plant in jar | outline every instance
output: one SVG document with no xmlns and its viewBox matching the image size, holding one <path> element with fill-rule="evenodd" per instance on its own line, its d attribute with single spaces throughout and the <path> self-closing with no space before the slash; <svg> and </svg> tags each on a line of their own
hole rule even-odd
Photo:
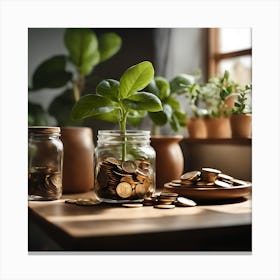
<svg viewBox="0 0 280 280">
<path fill-rule="evenodd" d="M 126 130 L 128 119 L 141 119 L 146 112 L 156 112 L 162 110 L 162 105 L 160 99 L 150 92 L 142 91 L 149 83 L 152 79 L 154 75 L 154 69 L 152 65 L 149 61 L 145 61 L 128 68 L 122 75 L 119 81 L 112 79 L 106 79 L 100 82 L 96 88 L 96 93 L 83 96 L 79 100 L 74 106 L 72 110 L 72 119 L 77 120 L 88 118 L 93 118 L 118 123 L 120 131 L 99 131 L 100 140 L 96 152 L 96 189 L 99 197 L 105 201 L 109 202 L 113 202 L 138 199 L 152 193 L 154 175 L 151 160 L 153 161 L 155 156 L 154 152 L 144 154 L 147 149 L 147 136 Z M 141 144 L 142 139 L 144 141 L 145 147 Z"/>
</svg>

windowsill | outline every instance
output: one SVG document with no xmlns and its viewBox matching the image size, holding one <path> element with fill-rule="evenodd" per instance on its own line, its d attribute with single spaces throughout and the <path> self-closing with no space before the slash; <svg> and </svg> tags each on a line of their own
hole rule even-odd
<svg viewBox="0 0 280 280">
<path fill-rule="evenodd" d="M 184 137 L 183 141 L 188 144 L 226 144 L 230 145 L 234 144 L 235 145 L 252 145 L 252 138 L 220 138 L 198 139 L 200 138 L 195 139 L 186 137 Z"/>
</svg>

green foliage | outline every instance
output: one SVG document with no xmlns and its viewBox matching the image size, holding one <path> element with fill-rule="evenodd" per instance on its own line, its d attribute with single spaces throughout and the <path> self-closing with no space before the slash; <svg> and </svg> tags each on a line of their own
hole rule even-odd
<svg viewBox="0 0 280 280">
<path fill-rule="evenodd" d="M 189 85 L 193 80 L 190 75 L 183 74 L 172 79 L 170 83 L 163 77 L 155 77 L 145 89 L 152 93 L 160 99 L 163 106 L 162 111 L 156 112 L 149 112 L 148 114 L 154 125 L 153 130 L 153 134 L 158 134 L 158 127 L 163 125 L 169 124 L 171 128 L 174 132 L 179 132 L 180 128 L 185 126 L 186 120 L 186 114 L 182 111 L 180 103 L 176 97 L 177 94 L 181 94 L 187 85 Z"/>
<path fill-rule="evenodd" d="M 32 86 L 28 88 L 30 93 L 35 90 L 46 88 L 59 88 L 64 87 L 59 95 L 53 100 L 48 109 L 49 114 L 54 116 L 60 126 L 78 124 L 76 121 L 74 124 L 70 117 L 70 113 L 75 101 L 79 100 L 85 89 L 89 87 L 87 76 L 91 73 L 98 64 L 110 58 L 118 52 L 121 46 L 122 42 L 121 38 L 115 33 L 104 33 L 98 39 L 96 35 L 91 29 L 83 28 L 70 28 L 65 30 L 64 37 L 64 43 L 69 55 L 57 55 L 47 59 L 40 64 L 33 73 L 32 82 Z M 68 65 L 70 63 L 72 71 L 66 70 Z M 103 118 L 101 114 L 99 118 Z"/>
<path fill-rule="evenodd" d="M 47 125 L 47 121 L 45 116 L 45 112 L 41 105 L 28 102 L 28 125 L 31 126 L 37 125 L 39 126 L 43 126 Z"/>
<path fill-rule="evenodd" d="M 153 77 L 154 71 L 152 64 L 148 61 L 144 61 L 129 68 L 125 71 L 121 77 L 120 82 L 110 79 L 104 80 L 99 83 L 96 89 L 96 94 L 91 94 L 81 97 L 79 101 L 74 106 L 72 110 L 72 119 L 78 120 L 90 117 L 100 119 L 100 114 L 104 120 L 118 122 L 122 132 L 125 134 L 127 118 L 129 117 L 134 121 L 142 118 L 146 111 L 151 112 L 161 111 L 162 107 L 160 99 L 151 93 L 141 91 L 150 81 Z"/>
<path fill-rule="evenodd" d="M 232 114 L 244 114 L 251 113 L 251 111 L 249 107 L 246 103 L 247 98 L 247 94 L 249 94 L 250 93 L 252 89 L 252 85 L 251 84 L 245 86 L 244 89 L 240 89 L 237 96 L 237 100 L 234 104 L 234 108 L 232 110 Z"/>
</svg>

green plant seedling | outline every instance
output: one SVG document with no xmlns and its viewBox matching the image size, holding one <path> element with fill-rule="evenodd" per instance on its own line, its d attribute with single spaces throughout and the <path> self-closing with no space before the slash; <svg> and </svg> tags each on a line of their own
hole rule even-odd
<svg viewBox="0 0 280 280">
<path fill-rule="evenodd" d="M 72 110 L 72 119 L 79 120 L 86 118 L 93 118 L 118 123 L 120 128 L 121 134 L 125 136 L 127 120 L 130 114 L 141 114 L 144 112 L 156 112 L 162 110 L 162 105 L 160 99 L 150 92 L 140 91 L 147 86 L 154 76 L 154 69 L 152 63 L 148 61 L 144 61 L 129 68 L 123 73 L 119 81 L 111 79 L 105 79 L 99 83 L 96 89 L 96 94 L 91 94 L 83 96 L 77 101 Z M 126 156 L 126 148 L 124 143 L 122 151 L 122 160 L 125 160 Z"/>
<path fill-rule="evenodd" d="M 240 89 L 240 90 L 237 97 L 237 101 L 235 101 L 234 106 L 232 110 L 232 114 L 236 114 L 237 115 L 242 114 L 246 114 L 251 113 L 251 111 L 249 107 L 246 103 L 247 99 L 248 99 L 247 96 L 252 89 L 252 85 L 251 84 L 249 85 L 245 85 L 244 89 Z"/>
</svg>

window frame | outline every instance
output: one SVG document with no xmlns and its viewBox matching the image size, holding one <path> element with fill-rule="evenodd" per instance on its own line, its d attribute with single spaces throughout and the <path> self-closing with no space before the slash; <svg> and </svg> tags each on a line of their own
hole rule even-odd
<svg viewBox="0 0 280 280">
<path fill-rule="evenodd" d="M 207 34 L 208 40 L 208 65 L 207 74 L 208 78 L 218 75 L 218 67 L 220 62 L 224 59 L 226 59 L 248 55 L 252 56 L 252 46 L 251 48 L 234 51 L 228 52 L 221 52 L 219 48 L 220 36 L 220 28 L 208 28 Z"/>
</svg>

